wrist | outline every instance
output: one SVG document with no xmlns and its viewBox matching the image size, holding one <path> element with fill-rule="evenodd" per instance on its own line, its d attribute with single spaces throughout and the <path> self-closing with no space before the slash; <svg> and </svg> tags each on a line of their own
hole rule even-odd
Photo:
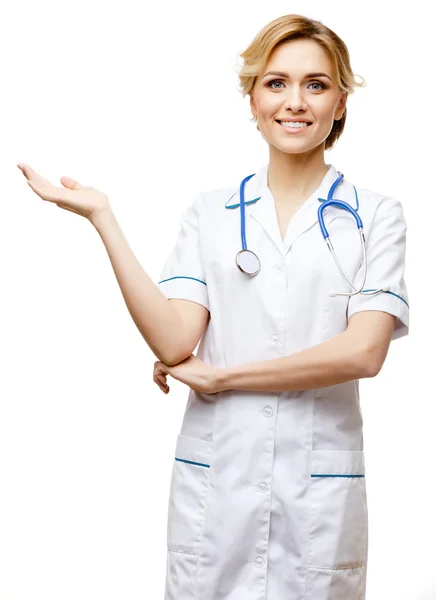
<svg viewBox="0 0 436 600">
<path fill-rule="evenodd" d="M 222 392 L 231 389 L 229 386 L 229 368 L 215 368 L 215 382 L 216 392 Z"/>
<path fill-rule="evenodd" d="M 106 207 L 108 208 L 103 209 L 91 214 L 88 219 L 97 230 L 106 223 L 113 219 L 114 215 L 110 206 Z"/>
</svg>

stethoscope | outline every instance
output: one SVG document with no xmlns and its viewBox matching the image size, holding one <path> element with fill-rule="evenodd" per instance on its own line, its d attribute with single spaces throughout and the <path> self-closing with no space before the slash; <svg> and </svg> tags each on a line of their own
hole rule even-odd
<svg viewBox="0 0 436 600">
<path fill-rule="evenodd" d="M 344 175 L 338 171 L 339 176 L 332 185 L 329 190 L 327 200 L 319 199 L 322 203 L 318 209 L 318 220 L 322 234 L 333 257 L 337 265 L 348 282 L 355 291 L 350 293 L 346 292 L 338 293 L 331 292 L 329 296 L 351 296 L 361 293 L 365 295 L 371 295 L 388 291 L 388 289 L 379 289 L 363 292 L 367 274 L 367 259 L 365 239 L 362 220 L 357 212 L 358 208 L 358 199 L 356 190 L 356 210 L 351 207 L 347 202 L 332 199 L 334 191 L 344 178 Z M 361 285 L 359 290 L 348 277 L 338 259 L 329 236 L 324 220 L 323 213 L 328 206 L 335 206 L 345 209 L 355 218 L 360 237 L 362 249 L 364 271 Z M 240 213 L 242 249 L 236 254 L 236 263 L 239 269 L 245 274 L 252 277 L 259 273 L 261 264 L 257 255 L 252 251 L 247 248 L 245 232 L 245 197 L 244 190 L 246 182 L 256 174 L 254 173 L 243 179 L 240 185 Z"/>
</svg>

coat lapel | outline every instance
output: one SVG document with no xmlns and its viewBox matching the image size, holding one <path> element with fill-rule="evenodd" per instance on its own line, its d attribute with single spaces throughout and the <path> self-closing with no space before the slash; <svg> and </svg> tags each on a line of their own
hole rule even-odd
<svg viewBox="0 0 436 600">
<path fill-rule="evenodd" d="M 253 218 L 259 223 L 265 232 L 271 239 L 278 248 L 280 252 L 283 252 L 283 243 L 281 239 L 275 207 L 274 200 L 267 184 L 267 175 L 268 163 L 254 174 L 252 178 L 246 182 L 244 191 L 245 203 L 246 229 L 248 229 L 248 221 Z M 240 194 L 239 188 L 226 203 L 226 208 L 233 209 L 236 213 L 236 218 L 240 221 Z M 247 245 L 250 250 L 250 240 L 247 233 Z"/>
<path fill-rule="evenodd" d="M 333 165 L 329 165 L 329 169 L 318 187 L 315 191 L 302 205 L 291 220 L 283 243 L 285 255 L 290 250 L 293 244 L 302 234 L 315 225 L 319 228 L 318 219 L 318 209 L 322 202 L 319 199 L 327 200 L 328 194 L 331 187 L 339 176 L 339 174 Z M 335 210 L 339 210 L 335 207 L 328 207 L 323 213 L 326 226 L 328 226 L 330 220 L 333 216 Z M 339 191 L 345 183 L 343 179 L 341 183 L 336 189 L 333 198 L 340 200 Z"/>
<path fill-rule="evenodd" d="M 253 218 L 259 223 L 283 256 L 287 254 L 296 240 L 309 229 L 316 224 L 318 227 L 318 209 L 321 203 L 320 198 L 327 200 L 328 192 L 339 174 L 333 165 L 329 165 L 329 169 L 317 189 L 303 204 L 294 215 L 291 220 L 284 240 L 281 239 L 280 231 L 274 199 L 268 186 L 267 177 L 268 165 L 264 165 L 246 184 L 244 192 L 246 220 Z M 352 185 L 344 179 L 335 190 L 333 198 L 349 202 L 351 206 L 355 207 L 355 196 Z M 239 190 L 227 201 L 226 208 L 238 209 L 237 213 L 238 219 L 240 214 L 239 205 Z M 339 209 L 331 205 L 323 213 L 326 227 Z M 248 239 L 247 246 L 250 247 Z"/>
</svg>

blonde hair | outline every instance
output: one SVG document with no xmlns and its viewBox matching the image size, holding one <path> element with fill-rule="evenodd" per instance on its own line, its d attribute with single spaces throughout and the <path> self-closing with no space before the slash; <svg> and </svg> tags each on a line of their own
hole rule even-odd
<svg viewBox="0 0 436 600">
<path fill-rule="evenodd" d="M 240 90 L 243 97 L 247 94 L 251 95 L 257 78 L 263 71 L 273 51 L 281 44 L 290 40 L 303 39 L 311 39 L 321 45 L 326 51 L 331 61 L 338 86 L 341 92 L 354 93 L 354 87 L 366 87 L 366 82 L 360 75 L 361 82 L 357 82 L 350 64 L 350 57 L 347 47 L 341 38 L 333 31 L 319 21 L 297 14 L 290 14 L 278 18 L 270 22 L 259 31 L 245 51 L 238 54 L 244 61 L 242 66 L 236 65 L 239 76 Z M 329 150 L 339 138 L 344 129 L 346 119 L 347 109 L 345 108 L 342 118 L 334 122 L 332 129 L 325 142 L 325 149 Z"/>
</svg>

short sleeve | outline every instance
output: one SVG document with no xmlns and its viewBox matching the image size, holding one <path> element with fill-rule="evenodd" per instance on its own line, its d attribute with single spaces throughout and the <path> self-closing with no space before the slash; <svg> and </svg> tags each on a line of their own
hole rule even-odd
<svg viewBox="0 0 436 600">
<path fill-rule="evenodd" d="M 383 197 L 376 210 L 370 232 L 365 232 L 367 253 L 367 276 L 363 291 L 371 291 L 382 288 L 386 291 L 371 295 L 357 294 L 349 298 L 348 307 L 348 318 L 358 311 L 379 310 L 389 313 L 397 317 L 392 340 L 405 336 L 409 333 L 409 305 L 408 294 L 404 277 L 405 268 L 406 240 L 407 226 L 404 217 L 401 203 L 397 199 L 390 197 Z M 361 264 L 355 279 L 355 285 L 360 285 L 363 274 L 363 264 Z"/>
<path fill-rule="evenodd" d="M 167 298 L 179 298 L 193 301 L 204 306 L 209 310 L 208 292 L 202 265 L 199 237 L 199 221 L 198 206 L 201 195 L 200 193 L 182 215 L 180 223 L 180 229 L 177 240 L 170 253 L 162 269 L 158 286 Z"/>
</svg>

